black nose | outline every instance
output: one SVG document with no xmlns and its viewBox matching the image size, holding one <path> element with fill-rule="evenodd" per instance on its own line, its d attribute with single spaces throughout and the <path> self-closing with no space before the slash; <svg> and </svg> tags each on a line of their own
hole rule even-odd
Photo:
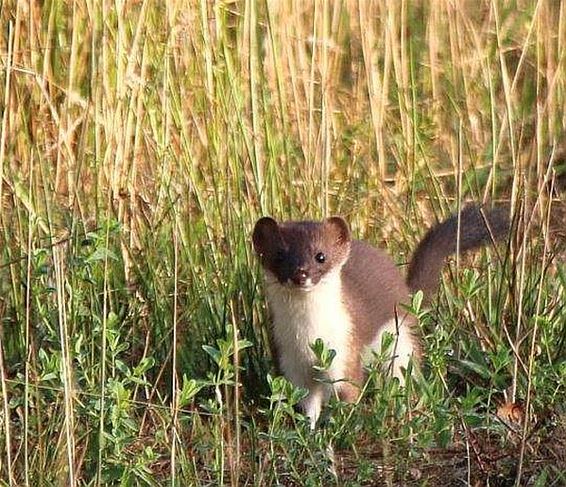
<svg viewBox="0 0 566 487">
<path fill-rule="evenodd" d="M 298 268 L 300 269 L 297 269 L 292 279 L 292 280 L 296 285 L 303 286 L 306 282 L 309 276 L 307 271 L 302 268 Z"/>
</svg>

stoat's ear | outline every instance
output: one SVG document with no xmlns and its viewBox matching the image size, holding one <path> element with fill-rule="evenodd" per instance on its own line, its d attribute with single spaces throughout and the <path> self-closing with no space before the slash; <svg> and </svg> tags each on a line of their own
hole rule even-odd
<svg viewBox="0 0 566 487">
<path fill-rule="evenodd" d="M 341 244 L 345 244 L 349 243 L 351 239 L 348 225 L 345 220 L 339 217 L 332 217 L 324 220 L 324 225 L 327 232 L 329 232 L 333 243 Z"/>
<path fill-rule="evenodd" d="M 267 217 L 262 217 L 255 225 L 252 238 L 255 251 L 258 255 L 262 256 L 269 253 L 270 249 L 272 250 L 278 245 L 281 240 L 280 232 L 278 224 L 273 218 Z"/>
</svg>

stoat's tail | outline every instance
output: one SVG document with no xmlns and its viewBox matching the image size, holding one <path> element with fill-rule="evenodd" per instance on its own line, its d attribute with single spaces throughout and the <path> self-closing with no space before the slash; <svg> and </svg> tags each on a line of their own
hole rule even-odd
<svg viewBox="0 0 566 487">
<path fill-rule="evenodd" d="M 418 246 L 412 257 L 408 270 L 407 283 L 411 291 L 423 290 L 425 296 L 434 293 L 437 288 L 440 275 L 446 257 L 457 251 L 458 231 L 458 214 L 454 214 L 446 220 L 430 229 Z M 477 205 L 471 205 L 464 208 L 460 213 L 459 251 L 464 252 L 502 239 L 509 233 L 509 225 L 508 210 L 503 208 L 483 209 Z"/>
</svg>

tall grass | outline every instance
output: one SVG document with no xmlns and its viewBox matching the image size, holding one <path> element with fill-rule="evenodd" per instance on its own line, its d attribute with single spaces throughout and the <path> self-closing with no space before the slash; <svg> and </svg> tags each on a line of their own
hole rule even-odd
<svg viewBox="0 0 566 487">
<path fill-rule="evenodd" d="M 7 485 L 125 485 L 312 484 L 347 483 L 358 485 L 454 482 L 564 483 L 566 434 L 565 367 L 564 140 L 566 91 L 565 6 L 558 1 L 271 1 L 13 1 L 0 2 L 0 87 L 0 380 L 2 396 L 0 478 Z M 293 406 L 302 394 L 272 374 L 267 319 L 257 265 L 249 242 L 254 220 L 267 213 L 281 219 L 344 215 L 357 235 L 387 249 L 401 266 L 427 227 L 470 199 L 510 203 L 516 230 L 508 245 L 450 265 L 436 303 L 421 318 L 426 354 L 424 369 L 404 390 L 376 373 L 370 375 L 363 400 L 352 408 L 333 402 L 325 425 L 311 435 Z"/>
</svg>

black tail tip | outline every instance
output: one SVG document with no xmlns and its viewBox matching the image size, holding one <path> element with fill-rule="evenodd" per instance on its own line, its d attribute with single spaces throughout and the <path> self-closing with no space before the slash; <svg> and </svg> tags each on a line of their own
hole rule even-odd
<svg viewBox="0 0 566 487">
<path fill-rule="evenodd" d="M 489 241 L 499 242 L 508 236 L 510 228 L 509 208 L 502 205 L 489 208 L 479 204 L 474 203 L 468 205 L 461 211 L 460 216 L 461 227 L 466 229 L 471 239 L 477 239 L 477 243 L 485 244 Z M 458 219 L 457 213 L 453 218 Z"/>
</svg>

